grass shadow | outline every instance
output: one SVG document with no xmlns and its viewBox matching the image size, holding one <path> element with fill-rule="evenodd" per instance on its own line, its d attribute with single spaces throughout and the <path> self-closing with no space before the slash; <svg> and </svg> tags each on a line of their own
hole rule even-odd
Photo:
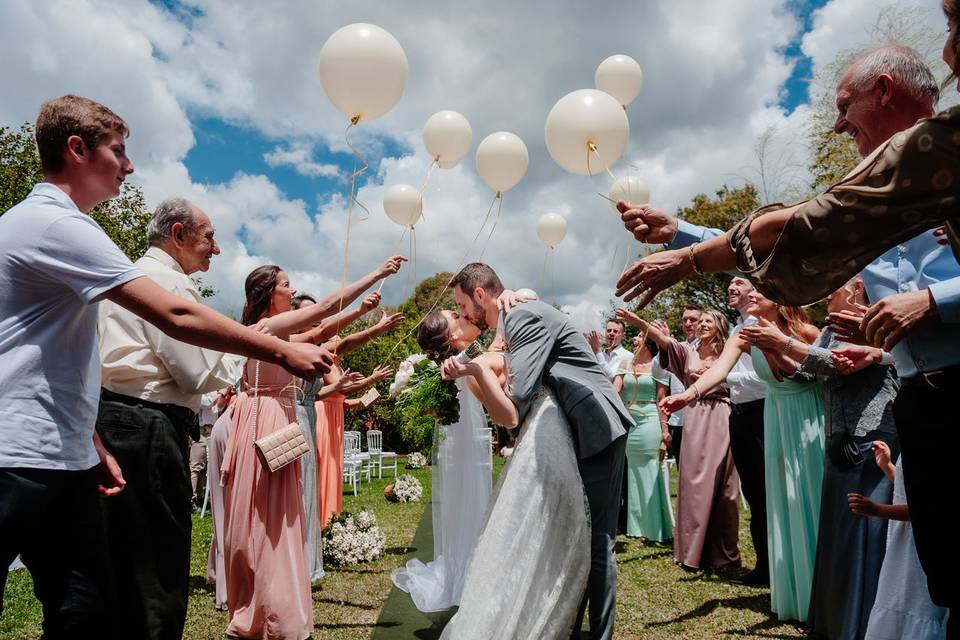
<svg viewBox="0 0 960 640">
<path fill-rule="evenodd" d="M 645 625 L 649 628 L 684 623 L 707 617 L 720 607 L 737 610 L 747 610 L 764 615 L 766 619 L 745 629 L 730 629 L 723 631 L 724 635 L 740 635 L 744 636 L 761 635 L 772 638 L 792 638 L 796 636 L 781 634 L 763 634 L 758 632 L 767 630 L 782 626 L 784 622 L 777 619 L 775 615 L 769 610 L 769 596 L 765 594 L 751 595 L 709 600 L 690 611 L 668 620 L 650 622 Z"/>
</svg>

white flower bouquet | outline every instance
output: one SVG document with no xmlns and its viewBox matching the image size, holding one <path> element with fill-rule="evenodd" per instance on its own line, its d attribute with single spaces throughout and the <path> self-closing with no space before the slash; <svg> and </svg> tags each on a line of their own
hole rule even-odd
<svg viewBox="0 0 960 640">
<path fill-rule="evenodd" d="M 406 469 L 420 469 L 424 468 L 429 464 L 424 454 L 418 452 L 414 452 L 407 457 L 406 464 Z"/>
<path fill-rule="evenodd" d="M 388 485 L 384 491 L 385 497 L 389 500 L 395 502 L 418 502 L 422 496 L 423 489 L 419 480 L 411 474 L 403 474 L 398 477 L 392 485 Z"/>
<path fill-rule="evenodd" d="M 398 365 L 393 383 L 389 386 L 389 395 L 394 398 L 407 387 L 415 371 L 415 365 L 428 357 L 423 354 L 413 354 L 405 359 Z"/>
<path fill-rule="evenodd" d="M 378 525 L 375 515 L 371 511 L 363 510 L 355 515 L 347 512 L 335 515 L 328 526 L 324 528 L 322 534 L 324 559 L 334 565 L 341 566 L 369 562 L 383 556 L 385 549 L 385 535 Z"/>
</svg>

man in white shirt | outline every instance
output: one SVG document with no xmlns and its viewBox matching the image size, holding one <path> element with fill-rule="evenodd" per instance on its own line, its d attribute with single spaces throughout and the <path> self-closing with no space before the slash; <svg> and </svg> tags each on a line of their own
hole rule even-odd
<svg viewBox="0 0 960 640">
<path fill-rule="evenodd" d="M 236 383 L 241 377 L 244 358 L 203 349 L 173 339 L 140 317 L 109 301 L 100 305 L 98 326 L 103 387 L 96 429 L 106 449 L 118 460 L 128 482 L 124 493 L 102 503 L 118 605 L 114 614 L 119 627 L 132 637 L 155 639 L 167 638 L 180 639 L 185 621 L 189 586 L 192 488 L 189 469 L 191 439 L 199 440 L 198 417 L 202 395 Z M 219 254 L 212 224 L 204 212 L 184 199 L 174 198 L 160 202 L 146 229 L 150 248 L 134 265 L 165 289 L 182 298 L 202 303 L 202 297 L 190 274 L 208 271 L 212 256 Z"/>
<path fill-rule="evenodd" d="M 619 319 L 609 319 L 605 326 L 605 348 L 601 349 L 599 337 L 596 331 L 592 331 L 587 335 L 588 341 L 599 362 L 609 378 L 613 378 L 618 367 L 623 360 L 632 361 L 633 353 L 621 345 L 625 334 L 625 326 Z"/>
<path fill-rule="evenodd" d="M 742 490 L 751 511 L 750 531 L 757 558 L 755 569 L 734 581 L 750 586 L 765 586 L 769 584 L 769 567 L 767 549 L 764 448 L 764 399 L 767 393 L 767 385 L 756 373 L 749 353 L 743 353 L 726 379 L 730 389 L 731 411 L 729 422 L 731 452 L 740 477 Z M 734 333 L 742 328 L 747 317 L 745 311 L 750 303 L 748 295 L 755 287 L 743 277 L 734 277 L 728 287 L 728 305 L 739 313 L 740 317 L 733 329 Z"/>
<path fill-rule="evenodd" d="M 173 295 L 152 281 L 121 252 L 86 212 L 117 194 L 133 167 L 125 152 L 126 122 L 104 106 L 79 96 L 63 96 L 42 105 L 35 130 L 44 178 L 25 199 L 0 216 L 0 394 L 0 590 L 4 589 L 8 566 L 18 553 L 31 573 L 35 591 L 43 606 L 45 639 L 109 637 L 113 608 L 98 490 L 103 495 L 117 495 L 124 487 L 123 473 L 94 432 L 100 384 L 100 364 L 96 346 L 97 303 L 107 298 L 150 320 L 175 337 L 215 349 L 226 349 L 279 364 L 309 379 L 330 370 L 332 354 L 314 345 L 292 344 L 247 328 L 197 303 Z"/>
</svg>

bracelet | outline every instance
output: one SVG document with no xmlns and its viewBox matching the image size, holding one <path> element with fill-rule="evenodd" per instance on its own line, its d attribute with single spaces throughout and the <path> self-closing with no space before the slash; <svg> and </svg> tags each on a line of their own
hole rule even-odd
<svg viewBox="0 0 960 640">
<path fill-rule="evenodd" d="M 693 391 L 695 395 L 695 400 L 700 402 L 701 398 L 701 393 L 699 389 L 696 385 L 695 383 L 690 386 L 690 387 Z"/>
<path fill-rule="evenodd" d="M 693 269 L 695 274 L 701 276 L 706 275 L 699 265 L 696 257 L 694 249 L 700 243 L 696 243 L 689 246 L 690 257 Z"/>
<path fill-rule="evenodd" d="M 782 350 L 782 355 L 789 356 L 790 351 L 792 348 L 794 341 L 795 343 L 795 339 L 793 336 L 789 336 L 785 345 Z"/>
</svg>

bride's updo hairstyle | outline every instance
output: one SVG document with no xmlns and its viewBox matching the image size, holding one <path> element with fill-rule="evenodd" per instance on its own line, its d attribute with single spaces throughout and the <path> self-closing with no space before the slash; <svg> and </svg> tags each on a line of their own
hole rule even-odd
<svg viewBox="0 0 960 640">
<path fill-rule="evenodd" d="M 256 268 L 248 275 L 245 282 L 245 289 L 246 299 L 242 314 L 242 324 L 248 326 L 258 322 L 269 309 L 274 290 L 277 283 L 277 276 L 281 270 L 279 266 L 273 265 L 267 265 Z"/>
<path fill-rule="evenodd" d="M 447 318 L 438 309 L 430 313 L 424 318 L 417 331 L 417 340 L 420 347 L 429 358 L 438 364 L 449 357 L 457 355 L 458 351 L 452 344 Z"/>
</svg>

